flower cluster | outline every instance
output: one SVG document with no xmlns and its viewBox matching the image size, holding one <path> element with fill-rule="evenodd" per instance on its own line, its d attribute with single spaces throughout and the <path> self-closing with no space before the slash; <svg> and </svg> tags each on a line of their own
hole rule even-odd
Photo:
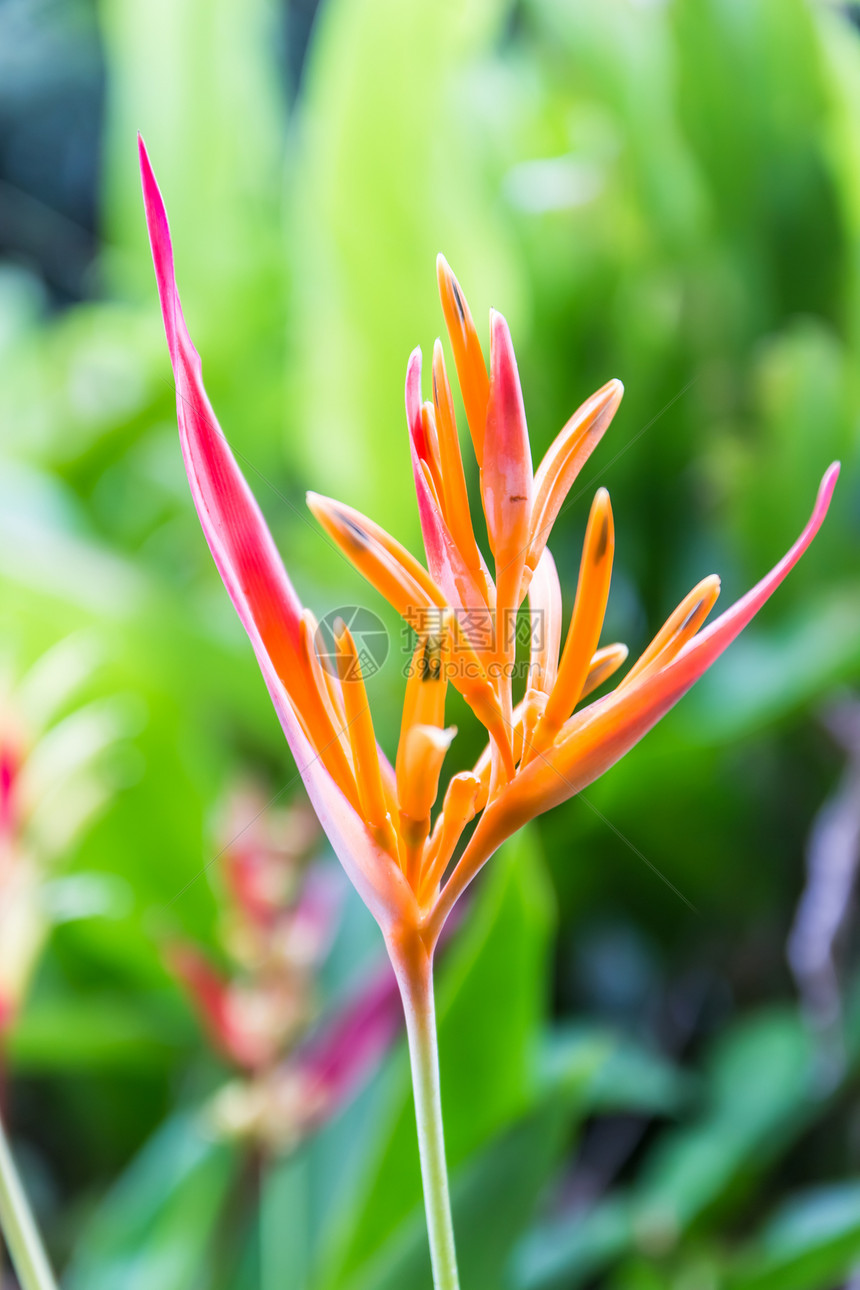
<svg viewBox="0 0 860 1290">
<path fill-rule="evenodd" d="M 394 767 L 377 744 L 354 639 L 344 624 L 338 635 L 339 676 L 322 666 L 314 648 L 316 620 L 298 601 L 268 530 L 211 409 L 179 302 L 166 212 L 142 143 L 142 178 L 151 245 L 176 387 L 180 439 L 192 493 L 213 557 L 248 633 L 309 794 L 341 860 L 383 930 L 396 969 L 407 974 L 431 954 L 454 903 L 497 847 L 528 820 L 584 789 L 641 739 L 737 636 L 800 558 L 824 519 L 839 468 L 827 470 L 809 523 L 788 553 L 755 587 L 707 627 L 703 625 L 719 593 L 719 579 L 707 576 L 688 594 L 614 689 L 593 700 L 591 696 L 627 659 L 623 644 L 600 645 L 615 546 L 612 508 L 605 488 L 597 490 L 588 519 L 575 602 L 564 634 L 560 582 L 546 541 L 573 483 L 612 420 L 623 390 L 611 380 L 576 411 L 534 471 L 524 406 L 510 332 L 502 314 L 491 312 L 489 365 L 484 356 L 465 296 L 443 257 L 437 262 L 440 297 L 478 470 L 493 572 L 476 540 L 451 391 L 441 344 L 433 350 L 431 400 L 422 401 L 420 351 L 413 352 L 406 373 L 406 414 L 426 567 L 375 522 L 345 504 L 310 493 L 309 506 L 333 540 L 380 593 L 407 619 L 432 609 L 439 626 L 420 634 L 407 686 Z M 453 774 L 437 809 L 444 758 L 456 731 L 445 722 L 446 688 L 453 684 L 489 734 L 486 750 L 471 771 Z M 512 683 L 515 639 L 501 628 L 527 599 L 545 626 L 533 650 L 526 694 L 515 704 Z M 463 627 L 464 616 L 477 613 L 497 625 L 490 650 Z"/>
<path fill-rule="evenodd" d="M 311 859 L 320 833 L 310 809 L 299 805 L 267 810 L 264 798 L 251 787 L 232 793 L 223 821 L 219 868 L 222 887 L 220 941 L 228 969 L 217 967 L 207 954 L 189 942 L 177 941 L 166 947 L 167 963 L 189 994 L 214 1049 L 240 1073 L 213 1098 L 210 1119 L 224 1136 L 241 1138 L 267 1150 L 289 1150 L 346 1102 L 377 1063 L 400 1027 L 400 1012 L 396 983 L 387 962 L 335 1009 L 321 1017 L 318 978 L 339 920 L 343 879 L 333 870 Z"/>
</svg>

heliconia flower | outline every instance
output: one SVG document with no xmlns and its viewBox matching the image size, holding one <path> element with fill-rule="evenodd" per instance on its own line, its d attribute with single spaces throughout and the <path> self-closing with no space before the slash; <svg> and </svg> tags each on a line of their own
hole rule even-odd
<svg viewBox="0 0 860 1290">
<path fill-rule="evenodd" d="M 378 525 L 342 503 L 311 493 L 309 506 L 341 550 L 415 628 L 419 641 L 407 691 L 395 769 L 377 745 L 354 643 L 344 627 L 338 649 L 350 663 L 334 678 L 314 658 L 313 621 L 299 603 L 259 510 L 231 453 L 204 391 L 200 362 L 182 317 L 165 208 L 141 141 L 142 180 L 150 238 L 176 389 L 181 444 L 194 501 L 217 566 L 251 641 L 309 795 L 341 861 L 382 928 L 397 971 L 417 954 L 429 956 L 456 900 L 499 845 L 526 821 L 584 789 L 639 741 L 722 653 L 771 595 L 810 544 L 826 514 L 839 469 L 837 462 L 824 475 L 810 520 L 791 549 L 762 580 L 707 628 L 701 627 L 720 590 L 718 578 L 707 578 L 684 600 L 616 689 L 585 705 L 582 701 L 624 664 L 627 652 L 621 644 L 600 645 L 615 542 L 610 496 L 600 488 L 591 507 L 571 620 L 562 645 L 561 591 L 546 539 L 575 478 L 605 432 L 624 392 L 619 381 L 610 381 L 577 411 L 533 472 L 522 394 L 509 329 L 501 314 L 491 314 L 489 371 L 462 290 L 442 256 L 437 267 L 443 309 L 480 472 L 480 491 L 495 570 L 491 576 L 474 536 L 451 394 L 440 344 L 433 349 L 433 400 L 422 403 L 420 351 L 409 358 L 406 387 L 407 424 L 428 570 Z M 444 756 L 455 732 L 444 724 L 445 691 L 449 682 L 459 690 L 490 734 L 487 750 L 471 772 L 453 776 L 439 809 L 435 808 Z M 543 621 L 524 697 L 514 708 L 511 679 L 516 615 L 526 596 Z M 477 815 L 479 821 L 452 867 L 464 831 Z"/>
<path fill-rule="evenodd" d="M 213 557 L 249 638 L 313 806 L 341 862 L 382 930 L 404 1003 L 434 1280 L 439 1290 L 456 1290 L 458 1283 L 442 1131 L 432 978 L 433 950 L 457 900 L 497 848 L 528 820 L 583 790 L 637 743 L 715 661 L 767 600 L 810 544 L 827 511 L 839 469 L 837 462 L 825 472 L 810 519 L 792 548 L 762 580 L 707 628 L 702 627 L 720 589 L 717 578 L 706 578 L 686 597 L 616 689 L 589 703 L 583 701 L 623 665 L 627 652 L 622 644 L 599 645 L 609 591 L 615 538 L 607 491 L 599 489 L 590 509 L 573 612 L 562 646 L 561 591 L 546 540 L 574 480 L 609 425 L 623 389 L 611 380 L 577 411 L 533 472 L 523 398 L 509 329 L 501 314 L 491 314 L 489 371 L 464 294 L 443 257 L 436 262 L 441 301 L 480 476 L 480 494 L 493 562 L 491 575 L 475 537 L 442 347 L 434 347 L 432 401 L 422 402 L 420 352 L 412 354 L 407 370 L 405 411 L 427 568 L 374 522 L 342 503 L 311 493 L 308 505 L 336 544 L 416 631 L 418 641 L 410 671 L 394 768 L 377 744 L 355 641 L 344 623 L 337 629 L 338 676 L 323 666 L 313 647 L 317 624 L 297 599 L 256 502 L 239 470 L 204 391 L 200 361 L 183 319 L 165 208 L 142 141 L 140 155 L 146 217 L 176 390 L 180 442 L 194 501 Z M 488 744 L 472 771 L 453 775 L 437 808 L 445 754 L 456 732 L 444 722 L 447 685 L 453 684 L 488 732 Z M 543 641 L 532 640 L 531 668 L 522 700 L 513 703 L 517 614 L 526 597 L 546 621 Z"/>
</svg>

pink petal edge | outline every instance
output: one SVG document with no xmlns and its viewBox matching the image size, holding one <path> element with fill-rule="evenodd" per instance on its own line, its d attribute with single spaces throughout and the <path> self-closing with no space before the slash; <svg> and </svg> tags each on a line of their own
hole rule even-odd
<svg viewBox="0 0 860 1290">
<path fill-rule="evenodd" d="M 177 412 L 183 457 L 198 515 L 218 570 L 252 645 L 288 743 L 313 806 L 337 856 L 365 903 L 386 932 L 407 907 L 414 908 L 414 895 L 392 859 L 374 843 L 361 820 L 336 785 L 307 738 L 269 648 L 286 636 L 291 653 L 296 653 L 301 606 L 284 569 L 264 519 L 218 425 L 203 387 L 200 360 L 187 331 L 176 286 L 172 248 L 166 212 L 143 141 L 139 139 L 142 184 L 150 239 L 166 334 L 177 387 Z M 266 628 L 265 639 L 258 622 L 261 617 Z"/>
<path fill-rule="evenodd" d="M 566 798 L 590 784 L 634 746 L 683 696 L 728 647 L 772 595 L 810 545 L 827 514 L 840 467 L 838 461 L 829 467 L 821 482 L 810 519 L 789 551 L 756 585 L 689 642 L 666 668 L 619 692 L 613 692 L 576 716 L 571 734 L 548 758 L 560 775 L 559 794 L 548 805 Z M 525 774 L 523 788 L 528 793 Z"/>
</svg>

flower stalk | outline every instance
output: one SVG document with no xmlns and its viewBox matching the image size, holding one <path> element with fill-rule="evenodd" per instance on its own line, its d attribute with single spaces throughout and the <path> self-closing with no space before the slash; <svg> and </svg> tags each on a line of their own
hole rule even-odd
<svg viewBox="0 0 860 1290">
<path fill-rule="evenodd" d="M 420 940 L 407 955 L 396 949 L 390 950 L 397 974 L 405 1013 L 426 1217 L 435 1290 L 459 1290 L 454 1233 L 447 1172 L 441 1099 L 433 974 L 433 956 Z"/>
<path fill-rule="evenodd" d="M 3 1126 L 0 1121 L 0 1222 L 17 1276 L 23 1290 L 57 1290 L 56 1283 L 10 1149 Z"/>
</svg>

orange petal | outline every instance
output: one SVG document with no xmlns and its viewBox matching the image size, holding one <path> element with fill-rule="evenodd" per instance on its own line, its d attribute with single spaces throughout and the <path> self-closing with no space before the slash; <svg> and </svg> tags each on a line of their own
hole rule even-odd
<svg viewBox="0 0 860 1290">
<path fill-rule="evenodd" d="M 415 725 L 407 732 L 403 759 L 400 763 L 401 771 L 398 775 L 398 795 L 402 814 L 417 822 L 428 820 L 438 792 L 438 781 L 445 755 L 456 733 L 456 728 L 441 729 L 435 726 Z"/>
<path fill-rule="evenodd" d="M 308 506 L 333 540 L 362 574 L 407 621 L 415 611 L 428 606 L 445 607 L 445 597 L 424 568 L 404 547 L 379 526 L 356 510 L 332 499 L 310 492 L 306 495 Z"/>
<path fill-rule="evenodd" d="M 435 425 L 435 414 L 431 405 L 422 405 L 420 400 L 421 352 L 417 348 L 410 357 L 406 379 L 406 405 L 412 465 L 420 520 L 427 562 L 431 577 L 451 605 L 462 608 L 469 608 L 486 603 L 486 584 L 478 571 L 471 568 L 460 551 L 446 522 L 440 501 L 444 487 L 439 464 Z M 435 469 L 433 463 L 433 444 L 437 455 Z"/>
<path fill-rule="evenodd" d="M 334 629 L 337 665 L 341 683 L 347 732 L 349 736 L 360 803 L 367 822 L 376 833 L 382 843 L 396 854 L 396 846 L 386 804 L 379 756 L 369 704 L 358 655 L 352 634 L 340 619 Z"/>
<path fill-rule="evenodd" d="M 305 610 L 300 625 L 300 645 L 305 671 L 308 678 L 300 714 L 309 738 L 326 768 L 354 809 L 360 809 L 359 797 L 352 768 L 342 743 L 347 737 L 343 726 L 338 723 L 337 715 L 331 704 L 328 687 L 322 674 L 322 666 L 315 649 L 316 623 L 312 614 Z"/>
<path fill-rule="evenodd" d="M 465 633 L 463 625 L 457 615 L 451 615 L 451 660 L 449 670 L 449 679 L 487 730 L 499 751 L 506 773 L 512 776 L 515 766 L 512 750 L 510 728 L 500 705 L 498 696 L 479 652 L 472 645 Z"/>
<path fill-rule="evenodd" d="M 574 481 L 608 427 L 623 396 L 623 384 L 617 380 L 611 380 L 587 400 L 568 421 L 545 455 L 535 475 L 534 505 L 532 510 L 527 561 L 528 572 L 536 568 L 556 518 Z"/>
<path fill-rule="evenodd" d="M 485 811 L 460 861 L 443 889 L 433 920 L 434 930 L 440 929 L 458 896 L 501 842 L 528 820 L 580 792 L 618 761 L 670 710 L 733 641 L 783 581 L 813 540 L 826 515 L 840 468 L 835 462 L 824 475 L 810 520 L 793 546 L 769 573 L 745 595 L 684 646 L 668 665 L 637 680 L 628 689 L 616 690 L 575 715 L 568 724 L 568 735 L 531 762 Z"/>
<path fill-rule="evenodd" d="M 537 729 L 545 714 L 548 696 L 545 691 L 538 689 L 531 689 L 526 692 L 521 708 L 521 753 L 522 765 L 527 764 L 537 749 L 535 741 Z"/>
<path fill-rule="evenodd" d="M 438 885 L 443 876 L 465 827 L 474 818 L 481 784 L 479 778 L 471 772 L 460 772 L 451 777 L 431 843 L 432 853 L 427 857 L 419 889 L 419 901 L 425 901 Z"/>
<path fill-rule="evenodd" d="M 446 753 L 456 732 L 454 727 L 443 730 L 435 726 L 414 725 L 407 732 L 398 753 L 397 782 L 400 811 L 400 832 L 405 844 L 406 854 L 406 876 L 414 890 L 418 887 L 423 849 L 430 830 L 430 813 L 437 797 L 439 778 Z"/>
<path fill-rule="evenodd" d="M 489 380 L 483 355 L 468 305 L 458 283 L 442 254 L 437 257 L 437 278 L 444 317 L 453 352 L 469 428 L 478 464 L 483 464 L 483 446 L 489 394 Z"/>
<path fill-rule="evenodd" d="M 409 670 L 401 720 L 400 745 L 404 743 L 406 734 L 415 723 L 443 727 L 448 674 L 449 636 L 447 619 L 443 618 L 438 631 L 430 632 L 418 640 Z"/>
<path fill-rule="evenodd" d="M 598 650 L 593 656 L 587 677 L 580 698 L 585 698 L 614 674 L 625 663 L 629 652 L 627 646 L 621 643 L 615 643 Z"/>
<path fill-rule="evenodd" d="M 433 363 L 433 393 L 435 409 L 445 518 L 455 542 L 467 565 L 486 588 L 490 578 L 475 539 L 451 392 L 444 361 L 441 342 L 437 339 L 434 346 Z M 487 601 L 486 591 L 483 599 Z"/>
<path fill-rule="evenodd" d="M 605 489 L 599 489 L 593 502 L 586 531 L 574 608 L 556 682 L 551 693 L 538 738 L 544 737 L 544 744 L 551 742 L 562 725 L 580 699 L 600 637 L 608 599 L 614 551 L 614 526 L 609 496 Z"/>
<path fill-rule="evenodd" d="M 716 575 L 709 575 L 687 594 L 619 685 L 621 689 L 669 662 L 696 633 L 710 612 L 720 593 L 720 578 Z"/>
</svg>

